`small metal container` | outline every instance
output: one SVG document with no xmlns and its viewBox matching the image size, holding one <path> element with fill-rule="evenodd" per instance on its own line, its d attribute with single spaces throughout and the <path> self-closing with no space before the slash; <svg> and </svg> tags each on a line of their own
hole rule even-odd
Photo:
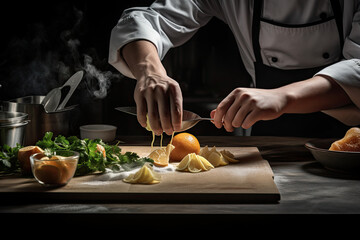
<svg viewBox="0 0 360 240">
<path fill-rule="evenodd" d="M 70 133 L 70 128 L 72 121 L 77 115 L 73 113 L 77 105 L 70 106 L 65 108 L 61 110 L 50 113 L 46 113 L 44 108 L 41 103 L 45 96 L 27 96 L 24 97 L 2 102 L 3 110 L 11 112 L 23 112 L 27 114 L 30 121 L 26 128 L 24 144 L 25 146 L 32 145 L 36 144 L 37 141 L 41 140 L 46 132 L 50 131 L 54 133 L 54 137 L 60 134 L 66 136 Z"/>
</svg>

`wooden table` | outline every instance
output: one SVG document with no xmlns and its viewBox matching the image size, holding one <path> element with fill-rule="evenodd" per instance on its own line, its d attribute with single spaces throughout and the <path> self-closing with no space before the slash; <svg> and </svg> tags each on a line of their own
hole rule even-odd
<svg viewBox="0 0 360 240">
<path fill-rule="evenodd" d="M 94 203 L 46 203 L 25 205 L 8 203 L 0 206 L 0 218 L 7 219 L 10 224 L 18 217 L 29 220 L 35 216 L 43 216 L 55 222 L 67 220 L 86 225 L 94 220 L 107 226 L 122 224 L 131 225 L 134 221 L 145 225 L 150 221 L 160 221 L 164 226 L 168 226 L 185 221 L 199 223 L 212 223 L 216 220 L 221 226 L 258 225 L 267 226 L 291 223 L 300 219 L 307 227 L 316 228 L 319 222 L 326 222 L 331 225 L 349 220 L 348 215 L 355 216 L 360 213 L 360 176 L 346 175 L 328 171 L 317 162 L 303 145 L 310 139 L 302 138 L 280 137 L 272 137 L 198 136 L 201 146 L 257 146 L 264 159 L 268 160 L 274 173 L 274 179 L 281 195 L 280 203 L 268 204 L 238 204 L 234 203 L 208 204 L 185 204 L 177 203 L 173 204 L 155 203 L 148 204 L 112 203 L 101 201 Z M 152 136 L 140 137 L 136 136 L 117 137 L 122 141 L 121 145 L 148 145 Z M 163 141 L 167 143 L 167 137 Z"/>
</svg>

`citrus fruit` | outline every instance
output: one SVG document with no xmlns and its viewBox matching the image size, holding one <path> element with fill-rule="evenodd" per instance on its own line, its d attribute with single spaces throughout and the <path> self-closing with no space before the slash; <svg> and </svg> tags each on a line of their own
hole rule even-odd
<svg viewBox="0 0 360 240">
<path fill-rule="evenodd" d="M 174 136 L 173 140 L 172 141 L 172 145 L 174 145 L 175 149 L 171 152 L 170 157 L 170 161 L 177 162 L 181 161 L 186 155 L 192 153 L 199 154 L 200 150 L 200 145 L 198 140 L 194 135 L 187 133 L 183 132 L 185 133 L 180 133 Z"/>
<path fill-rule="evenodd" d="M 164 147 L 156 149 L 147 156 L 153 160 L 154 160 L 154 165 L 160 167 L 164 167 L 168 165 L 169 161 L 169 157 L 170 153 L 174 150 L 174 146 L 172 144 L 168 144 L 166 148 Z"/>
<path fill-rule="evenodd" d="M 35 167 L 34 175 L 35 175 L 37 179 L 46 184 L 57 184 L 61 181 L 61 177 L 62 173 L 60 168 L 57 166 L 53 164 L 43 164 L 36 168 Z"/>
<path fill-rule="evenodd" d="M 199 155 L 203 156 L 204 157 L 215 167 L 227 165 L 229 163 L 227 159 L 223 156 L 223 154 L 217 151 L 215 146 L 209 150 L 208 146 L 206 146 L 202 149 L 201 150 Z"/>
<path fill-rule="evenodd" d="M 127 178 L 123 179 L 124 182 L 129 183 L 151 184 L 155 184 L 160 182 L 161 176 L 153 170 L 151 166 L 147 163 L 143 165 L 142 168 L 135 173 L 134 174 L 130 174 Z"/>
<path fill-rule="evenodd" d="M 214 167 L 208 160 L 201 156 L 194 153 L 190 153 L 185 156 L 178 165 L 177 168 L 178 171 L 186 171 L 194 173 L 202 171 L 207 171 Z"/>
<path fill-rule="evenodd" d="M 236 163 L 240 161 L 237 159 L 235 159 L 234 153 L 233 155 L 230 151 L 226 150 L 223 150 L 221 151 L 220 152 L 226 160 L 232 163 Z"/>
<path fill-rule="evenodd" d="M 18 152 L 18 156 L 17 156 L 21 170 L 24 175 L 27 175 L 31 173 L 31 167 L 30 160 L 30 156 L 36 153 L 42 153 L 44 152 L 40 147 L 36 146 L 25 146 L 27 147 L 20 148 Z"/>
</svg>

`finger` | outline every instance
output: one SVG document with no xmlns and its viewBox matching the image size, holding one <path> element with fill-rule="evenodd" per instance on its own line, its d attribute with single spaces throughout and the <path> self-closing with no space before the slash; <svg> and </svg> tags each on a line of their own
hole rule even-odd
<svg viewBox="0 0 360 240">
<path fill-rule="evenodd" d="M 226 98 L 222 100 L 216 109 L 214 117 L 214 123 L 217 128 L 221 128 L 223 125 L 223 120 L 226 113 L 229 108 L 230 107 L 234 100 L 233 96 L 231 94 L 226 97 Z"/>
<path fill-rule="evenodd" d="M 173 131 L 171 122 L 169 98 L 166 93 L 166 89 L 164 89 L 160 87 L 158 87 L 155 92 L 156 94 L 156 98 L 158 107 L 158 111 L 160 119 L 162 130 L 165 131 L 166 134 L 170 135 Z"/>
<path fill-rule="evenodd" d="M 134 99 L 136 104 L 137 114 L 137 119 L 140 124 L 142 127 L 146 127 L 147 123 L 146 115 L 147 113 L 147 109 L 146 104 L 147 106 L 146 100 L 144 97 L 144 93 L 143 89 L 138 82 L 136 85 L 134 92 Z"/>
<path fill-rule="evenodd" d="M 217 109 L 215 109 L 211 111 L 210 114 L 210 118 L 214 119 L 215 114 L 216 110 Z M 211 121 L 214 125 L 214 121 L 212 120 Z"/>
<path fill-rule="evenodd" d="M 140 99 L 142 100 L 134 101 L 136 102 L 137 118 L 137 119 L 141 126 L 145 128 L 147 125 L 147 120 L 146 116 L 147 112 L 147 106 L 146 102 L 144 98 Z"/>
<path fill-rule="evenodd" d="M 157 102 L 156 102 L 154 97 L 152 97 L 152 94 L 148 94 L 146 98 L 148 113 L 147 113 L 148 115 L 150 126 L 152 130 L 156 135 L 160 135 L 163 131 L 162 130 L 160 121 L 159 116 Z"/>
<path fill-rule="evenodd" d="M 170 109 L 171 119 L 173 131 L 180 131 L 182 123 L 183 111 L 183 99 L 181 90 L 178 84 L 174 84 L 169 86 L 170 94 Z M 169 133 L 172 134 L 172 133 L 173 132 Z"/>
<path fill-rule="evenodd" d="M 234 117 L 233 121 L 232 122 L 232 126 L 236 128 L 241 127 L 243 123 L 243 122 L 246 117 L 251 111 L 252 110 L 250 105 L 245 102 L 242 105 L 239 109 Z"/>
<path fill-rule="evenodd" d="M 262 120 L 261 117 L 261 116 L 257 110 L 252 110 L 254 111 L 250 111 L 246 116 L 242 124 L 242 128 L 247 129 L 249 128 L 257 122 L 257 121 Z"/>
<path fill-rule="evenodd" d="M 229 108 L 224 117 L 224 128 L 229 132 L 230 132 L 234 131 L 233 121 L 236 115 L 241 107 L 241 103 L 239 100 L 235 100 L 231 106 Z"/>
</svg>

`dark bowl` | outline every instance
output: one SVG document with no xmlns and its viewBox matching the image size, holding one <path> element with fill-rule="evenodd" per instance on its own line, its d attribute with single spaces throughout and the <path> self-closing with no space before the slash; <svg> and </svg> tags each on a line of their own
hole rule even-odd
<svg viewBox="0 0 360 240">
<path fill-rule="evenodd" d="M 315 159 L 321 163 L 324 167 L 330 170 L 336 171 L 356 173 L 360 173 L 360 152 L 338 151 L 330 151 L 329 149 L 332 143 L 339 139 L 316 139 L 306 142 L 305 147 L 310 150 Z"/>
</svg>

